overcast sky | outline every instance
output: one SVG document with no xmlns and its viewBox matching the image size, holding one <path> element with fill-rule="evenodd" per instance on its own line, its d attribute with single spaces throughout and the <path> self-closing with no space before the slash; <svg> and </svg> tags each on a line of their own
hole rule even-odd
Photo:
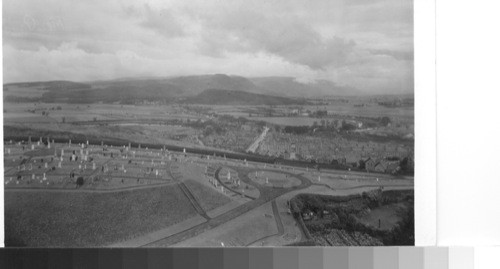
<svg viewBox="0 0 500 269">
<path fill-rule="evenodd" d="M 404 93 L 413 92 L 413 9 L 411 0 L 271 0 L 267 1 L 231 0 L 159 1 L 77 0 L 3 0 L 3 30 L 4 82 L 51 80 L 59 79 L 81 81 L 140 76 L 167 76 L 222 73 L 246 76 L 292 76 L 303 82 L 310 82 L 316 79 L 329 79 L 339 84 L 352 86 L 372 93 Z"/>
</svg>

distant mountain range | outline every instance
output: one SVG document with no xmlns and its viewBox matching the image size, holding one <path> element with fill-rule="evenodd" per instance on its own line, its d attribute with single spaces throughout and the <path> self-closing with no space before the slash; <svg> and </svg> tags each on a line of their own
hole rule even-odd
<svg viewBox="0 0 500 269">
<path fill-rule="evenodd" d="M 215 89 L 232 90 L 271 95 L 292 97 L 307 98 L 319 97 L 327 95 L 332 96 L 343 96 L 360 95 L 364 93 L 352 87 L 344 86 L 340 86 L 331 81 L 325 80 L 316 80 L 315 82 L 307 83 L 298 82 L 294 77 L 252 77 L 248 78 L 239 76 L 220 74 L 213 75 L 203 75 L 183 76 L 167 78 L 154 78 L 150 77 L 142 78 L 126 78 L 109 81 L 97 82 L 92 83 L 96 86 L 115 85 L 137 85 L 146 83 L 153 83 L 162 84 L 166 87 L 176 86 L 184 91 L 181 95 L 186 96 L 190 96 L 198 94 L 207 89 Z"/>
<path fill-rule="evenodd" d="M 261 94 L 252 93 L 243 91 L 232 90 L 214 89 L 208 89 L 193 97 L 188 98 L 184 101 L 187 103 L 201 104 L 218 105 L 281 105 L 304 104 L 308 104 L 305 99 L 300 99 L 284 97 L 273 96 Z"/>
<path fill-rule="evenodd" d="M 127 78 L 103 81 L 85 82 L 57 81 L 17 83 L 5 84 L 3 88 L 11 86 L 37 88 L 45 90 L 40 101 L 47 102 L 91 103 L 98 102 L 119 102 L 132 103 L 139 100 L 174 101 L 183 100 L 191 103 L 195 102 L 199 103 L 222 104 L 226 103 L 235 104 L 301 104 L 305 102 L 303 98 L 318 98 L 324 96 L 346 96 L 363 94 L 354 88 L 336 85 L 333 81 L 321 80 L 310 83 L 302 83 L 291 77 L 265 77 L 247 78 L 239 76 L 231 76 L 223 74 L 186 76 L 163 78 Z"/>
</svg>

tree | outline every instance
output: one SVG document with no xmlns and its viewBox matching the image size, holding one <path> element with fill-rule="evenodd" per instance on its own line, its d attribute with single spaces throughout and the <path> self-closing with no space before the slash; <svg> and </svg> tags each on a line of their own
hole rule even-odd
<svg viewBox="0 0 500 269">
<path fill-rule="evenodd" d="M 390 118 L 388 117 L 382 117 L 380 120 L 380 124 L 383 126 L 388 126 L 391 122 Z"/>
<path fill-rule="evenodd" d="M 206 127 L 203 132 L 203 135 L 206 137 L 210 136 L 212 133 L 213 135 L 214 129 L 211 125 L 210 125 L 206 126 Z"/>
<path fill-rule="evenodd" d="M 84 178 L 82 177 L 78 177 L 76 183 L 78 187 L 79 187 L 83 186 L 84 182 Z"/>
</svg>

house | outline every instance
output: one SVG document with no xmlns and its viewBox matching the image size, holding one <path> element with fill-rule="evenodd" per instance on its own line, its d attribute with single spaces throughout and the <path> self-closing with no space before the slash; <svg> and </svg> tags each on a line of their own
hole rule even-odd
<svg viewBox="0 0 500 269">
<path fill-rule="evenodd" d="M 401 169 L 399 165 L 399 161 L 392 161 L 394 162 L 390 162 L 386 163 L 386 168 L 385 172 L 388 173 L 394 174 L 399 172 L 400 168 Z"/>
<path fill-rule="evenodd" d="M 375 166 L 373 171 L 380 172 L 385 172 L 387 168 L 386 164 L 383 162 L 378 162 Z"/>
<path fill-rule="evenodd" d="M 313 213 L 313 212 L 308 210 L 302 214 L 303 221 L 304 220 L 308 220 L 312 219 L 314 214 Z"/>
<path fill-rule="evenodd" d="M 361 169 L 366 169 L 366 163 L 370 160 L 372 159 L 369 157 L 365 158 L 363 158 L 358 161 L 357 164 L 358 168 Z"/>
<path fill-rule="evenodd" d="M 378 162 L 374 159 L 372 158 L 368 158 L 365 162 L 365 167 L 366 171 L 375 171 L 375 168 Z"/>
</svg>

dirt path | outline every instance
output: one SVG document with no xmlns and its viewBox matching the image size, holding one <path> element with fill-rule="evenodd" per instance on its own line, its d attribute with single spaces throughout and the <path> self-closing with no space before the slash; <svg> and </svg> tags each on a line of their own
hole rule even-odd
<svg viewBox="0 0 500 269">
<path fill-rule="evenodd" d="M 337 188 L 333 188 L 330 186 L 326 184 L 316 183 L 311 184 L 313 185 L 325 187 L 334 191 L 349 190 L 367 188 L 372 187 L 376 188 L 381 187 L 387 188 L 385 187 L 407 187 L 411 188 L 415 187 L 413 185 L 397 184 L 393 184 L 373 185 L 360 185 L 351 187 Z"/>
<path fill-rule="evenodd" d="M 250 200 L 255 200 L 256 198 L 249 196 L 241 192 L 230 188 L 220 179 L 218 175 L 220 171 L 222 168 L 223 167 L 218 167 L 216 170 L 215 174 L 217 175 L 215 178 L 219 183 L 221 185 L 228 190 L 236 194 L 241 196 L 242 195 L 247 198 L 252 199 Z"/>
<path fill-rule="evenodd" d="M 268 127 L 264 127 L 264 129 L 262 133 L 259 136 L 249 147 L 246 151 L 247 152 L 255 153 L 255 152 L 258 148 L 260 144 L 265 138 L 267 134 L 267 133 L 270 129 Z"/>
<path fill-rule="evenodd" d="M 188 199 L 193 207 L 197 212 L 200 215 L 207 220 L 209 220 L 211 219 L 203 209 L 195 197 L 191 192 L 189 188 L 183 182 L 177 183 L 184 194 Z"/>
<path fill-rule="evenodd" d="M 141 186 L 133 186 L 120 188 L 108 189 L 84 189 L 78 188 L 70 189 L 64 188 L 56 189 L 52 189 L 41 187 L 32 187 L 28 188 L 24 187 L 11 187 L 3 189 L 6 192 L 67 192 L 90 193 L 112 193 L 126 191 L 130 191 L 146 189 L 172 185 L 177 183 L 157 183 L 155 184 L 149 184 Z"/>
</svg>

